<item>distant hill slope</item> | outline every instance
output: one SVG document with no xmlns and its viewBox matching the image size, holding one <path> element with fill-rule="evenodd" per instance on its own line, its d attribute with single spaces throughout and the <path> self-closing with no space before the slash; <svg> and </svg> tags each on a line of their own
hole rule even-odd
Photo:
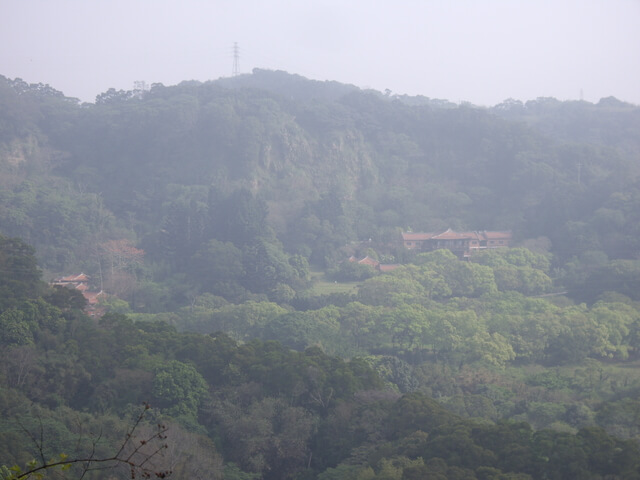
<svg viewBox="0 0 640 480">
<path fill-rule="evenodd" d="M 335 101 L 347 94 L 360 91 L 358 87 L 333 81 L 319 81 L 311 80 L 296 74 L 290 74 L 284 71 L 277 71 L 254 68 L 252 73 L 218 79 L 213 82 L 223 87 L 236 89 L 249 88 L 262 90 L 277 94 L 284 98 L 300 102 Z"/>
<path fill-rule="evenodd" d="M 23 221 L 7 210 L 30 202 L 16 198 L 21 180 L 43 181 L 50 196 L 71 198 L 65 208 L 74 213 L 74 202 L 87 211 L 74 227 L 81 237 L 97 227 L 95 209 L 113 213 L 110 228 L 133 229 L 139 237 L 157 235 L 175 202 L 207 208 L 210 187 L 229 193 L 241 187 L 250 190 L 269 206 L 269 222 L 288 249 L 310 255 L 323 243 L 333 249 L 351 240 L 371 238 L 384 243 L 399 227 L 417 230 L 460 229 L 511 229 L 519 239 L 547 236 L 561 261 L 581 252 L 600 249 L 611 257 L 630 257 L 638 251 L 636 215 L 640 109 L 608 99 L 596 104 L 539 99 L 525 104 L 509 103 L 486 109 L 417 97 L 396 97 L 333 82 L 317 82 L 283 72 L 257 70 L 252 74 L 206 82 L 186 82 L 170 87 L 155 84 L 149 92 L 108 91 L 99 96 L 95 105 L 78 103 L 47 86 L 31 86 L 4 78 L 0 79 L 0 179 L 5 186 L 3 230 L 9 234 L 22 234 L 43 245 L 33 207 L 25 209 Z M 46 240 L 67 251 L 74 242 L 61 240 L 66 234 L 53 232 Z M 49 228 L 66 228 L 64 219 Z"/>
</svg>

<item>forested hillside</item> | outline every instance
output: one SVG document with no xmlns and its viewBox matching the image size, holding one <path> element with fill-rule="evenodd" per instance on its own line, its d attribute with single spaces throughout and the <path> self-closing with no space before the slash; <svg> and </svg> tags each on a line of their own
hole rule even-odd
<svg viewBox="0 0 640 480">
<path fill-rule="evenodd" d="M 417 373 L 432 392 L 447 387 L 443 381 L 453 351 L 441 350 L 443 364 L 416 368 L 412 377 L 410 366 L 396 357 L 354 358 L 348 361 L 326 355 L 316 346 L 299 352 L 272 341 L 251 340 L 239 343 L 221 332 L 211 335 L 179 333 L 164 321 L 132 320 L 123 315 L 108 313 L 97 321 L 84 315 L 75 291 L 41 284 L 31 250 L 19 240 L 1 238 L 2 272 L 13 271 L 14 279 L 0 278 L 5 304 L 0 318 L 2 351 L 0 377 L 0 462 L 19 467 L 12 471 L 0 466 L 0 476 L 13 479 L 39 465 L 78 458 L 110 458 L 123 442 L 144 401 L 156 406 L 137 428 L 143 446 L 156 424 L 166 433 L 165 449 L 144 466 L 163 478 L 167 471 L 177 478 L 251 479 L 316 478 L 320 479 L 453 478 L 475 479 L 580 478 L 636 478 L 640 472 L 640 445 L 635 441 L 611 437 L 601 428 L 588 425 L 587 407 L 567 409 L 564 416 L 586 425 L 573 431 L 569 427 L 535 430 L 523 421 L 498 421 L 499 413 L 491 402 L 508 390 L 483 379 L 466 379 L 467 388 L 482 389 L 483 394 L 450 396 L 444 407 L 421 392 L 400 394 L 420 385 Z M 129 477 L 129 465 L 106 469 L 82 462 L 69 464 L 72 474 L 92 478 Z M 528 385 L 546 385 L 551 392 L 570 380 L 557 373 L 529 376 Z M 589 375 L 581 381 L 603 384 Z M 146 461 L 131 464 L 131 473 Z M 605 408 L 616 410 L 615 402 Z M 484 420 L 464 419 L 489 416 Z"/>
<path fill-rule="evenodd" d="M 85 249 L 119 235 L 147 248 L 150 258 L 159 263 L 177 250 L 189 259 L 210 240 L 229 241 L 238 247 L 255 237 L 253 229 L 289 254 L 300 253 L 316 266 L 331 266 L 340 259 L 336 251 L 351 241 L 366 240 L 388 244 L 399 228 L 425 231 L 453 229 L 510 229 L 521 240 L 547 237 L 556 267 L 564 267 L 573 258 L 634 259 L 638 251 L 638 172 L 640 109 L 608 98 L 597 104 L 539 99 L 525 103 L 506 102 L 489 110 L 422 98 L 391 97 L 331 82 L 316 82 L 279 72 L 257 71 L 252 74 L 205 83 L 187 82 L 171 87 L 154 84 L 150 91 L 108 91 L 98 96 L 95 104 L 80 105 L 53 89 L 2 79 L 2 163 L 4 194 L 3 232 L 26 239 L 37 247 L 44 266 L 58 271 L 76 268 L 95 269 Z M 234 212 L 228 219 L 224 201 L 233 195 L 244 195 L 243 212 Z M 231 224 L 243 217 L 243 227 Z"/>
<path fill-rule="evenodd" d="M 640 108 L 609 97 L 596 104 L 541 98 L 523 103 L 511 99 L 490 109 L 429 98 L 390 95 L 332 82 L 317 82 L 283 72 L 257 70 L 249 75 L 140 90 L 103 92 L 93 104 L 82 104 L 49 86 L 0 77 L 0 453 L 0 465 L 24 465 L 63 453 L 80 458 L 100 435 L 99 453 L 117 450 L 144 400 L 153 405 L 148 420 L 169 425 L 169 450 L 159 471 L 172 470 L 177 478 L 263 479 L 566 478 L 640 478 L 640 114 Z M 447 250 L 423 252 L 403 248 L 401 231 L 443 232 L 447 229 L 512 231 L 512 247 L 483 250 L 463 260 Z M 88 311 L 81 291 L 47 285 L 55 278 L 82 272 L 90 277 L 86 287 L 99 302 Z M 46 437 L 46 455 L 38 455 L 38 430 Z M 92 479 L 130 473 L 90 471 Z M 354 261 L 365 257 L 388 270 Z"/>
</svg>

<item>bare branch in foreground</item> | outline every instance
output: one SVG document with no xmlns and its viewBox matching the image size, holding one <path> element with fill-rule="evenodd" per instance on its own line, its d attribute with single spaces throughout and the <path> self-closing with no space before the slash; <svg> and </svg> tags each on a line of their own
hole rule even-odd
<svg viewBox="0 0 640 480">
<path fill-rule="evenodd" d="M 39 461 L 34 460 L 28 463 L 25 471 L 17 465 L 9 469 L 0 468 L 0 480 L 26 480 L 31 478 L 41 480 L 47 470 L 67 470 L 75 465 L 82 465 L 80 480 L 90 471 L 114 468 L 119 465 L 123 465 L 129 468 L 132 480 L 138 477 L 145 479 L 155 478 L 164 479 L 172 473 L 168 470 L 157 470 L 153 468 L 153 460 L 169 447 L 166 442 L 168 428 L 162 424 L 157 424 L 157 430 L 141 437 L 136 436 L 150 407 L 149 403 L 145 402 L 143 411 L 139 414 L 131 428 L 127 432 L 124 440 L 114 456 L 96 457 L 96 447 L 103 434 L 92 441 L 91 454 L 78 458 L 70 458 L 64 454 L 60 454 L 60 460 L 46 460 L 44 453 L 44 436 L 41 418 L 40 422 L 40 433 L 39 438 L 22 427 L 34 443 L 40 457 Z"/>
</svg>

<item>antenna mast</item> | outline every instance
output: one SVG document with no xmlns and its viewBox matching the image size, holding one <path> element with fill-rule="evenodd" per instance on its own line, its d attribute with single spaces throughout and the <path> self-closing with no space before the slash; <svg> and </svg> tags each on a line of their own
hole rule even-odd
<svg viewBox="0 0 640 480">
<path fill-rule="evenodd" d="M 581 185 L 581 172 L 583 164 L 580 162 L 579 161 L 577 165 L 578 167 L 578 172 L 577 181 L 578 185 Z"/>
<path fill-rule="evenodd" d="M 239 47 L 237 42 L 234 42 L 233 49 L 233 65 L 232 76 L 237 76 L 239 73 Z"/>
</svg>

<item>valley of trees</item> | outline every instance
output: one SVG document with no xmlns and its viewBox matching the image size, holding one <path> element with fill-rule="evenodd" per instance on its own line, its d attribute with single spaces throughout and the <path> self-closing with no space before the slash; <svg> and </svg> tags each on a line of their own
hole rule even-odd
<svg viewBox="0 0 640 480">
<path fill-rule="evenodd" d="M 489 109 L 422 97 L 393 96 L 332 82 L 316 82 L 282 72 L 256 70 L 250 75 L 167 87 L 156 83 L 147 91 L 108 91 L 84 105 L 47 85 L 0 77 L 0 466 L 0 478 L 13 478 L 7 467 L 41 463 L 61 454 L 74 458 L 117 451 L 144 401 L 152 405 L 141 431 L 144 438 L 156 424 L 168 425 L 168 447 L 153 467 L 176 478 L 353 480 L 386 479 L 640 479 L 640 108 L 608 97 L 596 104 L 541 98 L 524 103 L 510 99 Z M 447 230 L 511 230 L 514 247 L 482 251 L 463 261 L 447 250 L 424 253 L 403 249 L 399 232 Z M 49 285 L 54 278 L 84 272 L 90 276 L 90 289 L 104 292 L 92 316 L 80 291 Z M 85 478 L 131 478 L 127 468 L 85 471 Z M 396 267 L 387 273 L 346 259 L 368 257 Z M 82 475 L 81 464 L 70 471 Z"/>
</svg>

